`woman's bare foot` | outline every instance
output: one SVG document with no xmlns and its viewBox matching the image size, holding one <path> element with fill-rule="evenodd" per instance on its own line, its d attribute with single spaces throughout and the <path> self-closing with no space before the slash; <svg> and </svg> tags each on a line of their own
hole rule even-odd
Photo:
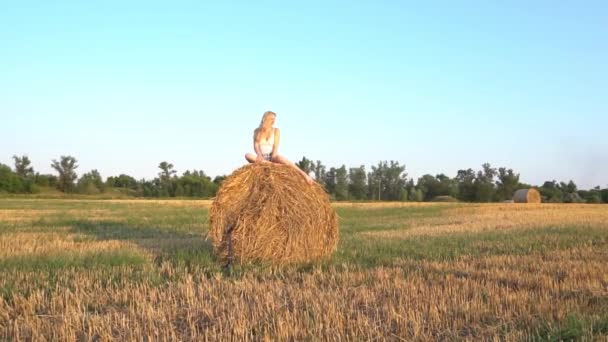
<svg viewBox="0 0 608 342">
<path fill-rule="evenodd" d="M 304 178 L 306 182 L 310 185 L 311 185 L 314 183 L 314 179 L 308 174 L 296 166 L 294 165 L 292 166 L 296 168 L 296 169 Z"/>
<path fill-rule="evenodd" d="M 307 176 L 305 178 L 308 184 L 311 185 L 314 183 L 314 179 L 309 175 L 305 175 Z"/>
</svg>

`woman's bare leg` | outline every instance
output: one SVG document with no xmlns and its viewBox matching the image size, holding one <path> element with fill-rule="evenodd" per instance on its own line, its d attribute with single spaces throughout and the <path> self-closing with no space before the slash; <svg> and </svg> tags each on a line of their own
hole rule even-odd
<svg viewBox="0 0 608 342">
<path fill-rule="evenodd" d="M 286 158 L 280 155 L 277 155 L 277 156 L 273 158 L 273 162 L 275 162 L 290 166 L 297 170 L 305 179 L 309 184 L 313 184 L 314 183 L 314 179 L 309 175 L 292 162 Z"/>
<path fill-rule="evenodd" d="M 255 163 L 257 158 L 258 157 L 254 154 L 250 153 L 246 153 L 245 155 L 245 159 L 250 163 Z"/>
</svg>

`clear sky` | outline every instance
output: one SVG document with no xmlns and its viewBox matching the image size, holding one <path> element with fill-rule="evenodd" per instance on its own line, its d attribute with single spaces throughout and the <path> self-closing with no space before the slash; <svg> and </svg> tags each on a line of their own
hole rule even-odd
<svg viewBox="0 0 608 342">
<path fill-rule="evenodd" d="M 79 159 L 79 174 L 98 168 L 103 177 L 125 173 L 138 178 L 154 178 L 160 161 L 172 162 L 180 174 L 187 169 L 201 169 L 211 176 L 227 174 L 244 163 L 243 153 L 251 150 L 252 133 L 265 110 L 274 110 L 282 133 L 281 153 L 296 162 L 304 155 L 330 166 L 370 166 L 381 160 L 396 160 L 406 165 L 409 176 L 444 173 L 453 178 L 458 169 L 480 169 L 483 162 L 509 167 L 520 173 L 522 181 L 540 185 L 545 180 L 573 180 L 582 188 L 608 184 L 608 2 L 604 1 L 443 1 L 273 1 L 5 1 L 0 6 L 0 162 L 13 166 L 12 155 L 28 154 L 38 172 L 51 173 L 51 160 L 69 154 Z"/>
</svg>

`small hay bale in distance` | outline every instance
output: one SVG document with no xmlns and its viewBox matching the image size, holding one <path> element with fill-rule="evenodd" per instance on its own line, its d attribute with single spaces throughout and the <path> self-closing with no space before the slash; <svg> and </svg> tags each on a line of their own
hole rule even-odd
<svg viewBox="0 0 608 342">
<path fill-rule="evenodd" d="M 438 195 L 440 196 L 436 196 L 430 201 L 435 202 L 459 202 L 458 199 L 448 195 Z"/>
<path fill-rule="evenodd" d="M 538 190 L 534 189 L 535 188 L 531 188 L 529 189 L 520 189 L 515 192 L 513 197 L 513 201 L 516 203 L 541 203 L 541 196 Z"/>
<path fill-rule="evenodd" d="M 338 218 L 324 189 L 318 184 L 308 184 L 296 170 L 286 165 L 270 163 L 244 165 L 232 173 L 222 184 L 212 204 L 209 217 L 210 223 L 209 237 L 219 258 L 224 261 L 228 260 L 230 243 L 235 262 L 266 261 L 275 264 L 283 264 L 313 261 L 327 257 L 336 249 L 339 235 L 338 230 Z"/>
</svg>

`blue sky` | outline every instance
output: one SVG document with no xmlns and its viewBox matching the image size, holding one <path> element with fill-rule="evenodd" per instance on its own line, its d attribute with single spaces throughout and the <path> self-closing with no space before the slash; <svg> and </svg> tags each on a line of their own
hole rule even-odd
<svg viewBox="0 0 608 342">
<path fill-rule="evenodd" d="M 180 173 L 188 169 L 202 169 L 211 176 L 229 173 L 244 163 L 243 153 L 251 151 L 251 134 L 265 110 L 274 110 L 282 133 L 281 153 L 296 162 L 304 155 L 330 166 L 370 166 L 381 160 L 396 160 L 405 164 L 409 175 L 416 178 L 426 173 L 454 176 L 459 168 L 479 169 L 484 162 L 515 169 L 526 183 L 541 184 L 545 180 L 573 180 L 581 187 L 608 186 L 608 95 L 608 1 L 555 2 L 551 1 L 430 1 L 426 2 L 382 1 L 230 2 L 78 1 L 20 1 L 0 4 L 0 163 L 14 165 L 10 156 L 28 154 L 38 172 L 51 172 L 51 160 L 69 154 L 79 159 L 79 174 L 97 168 L 104 177 L 126 173 L 138 178 L 154 178 L 160 161 L 170 161 Z"/>
</svg>

